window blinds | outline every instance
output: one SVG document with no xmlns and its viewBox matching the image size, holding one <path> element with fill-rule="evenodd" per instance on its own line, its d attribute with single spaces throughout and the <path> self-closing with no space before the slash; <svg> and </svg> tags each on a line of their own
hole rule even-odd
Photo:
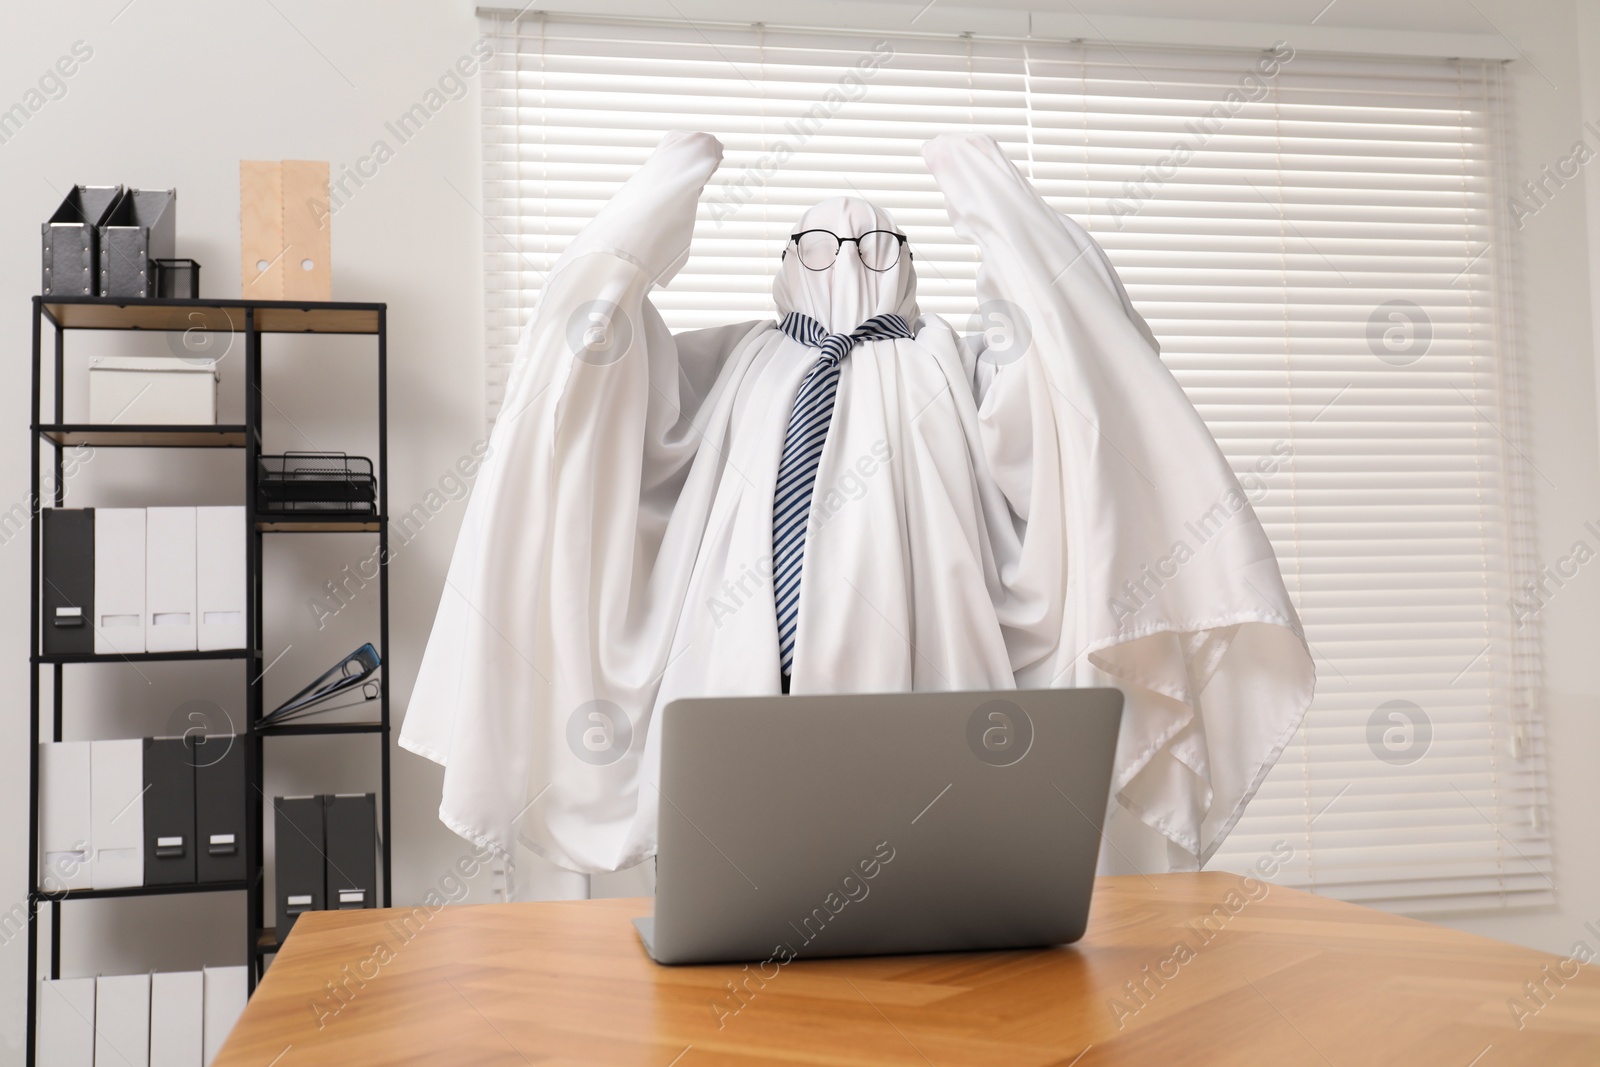
<svg viewBox="0 0 1600 1067">
<path fill-rule="evenodd" d="M 1533 622 L 1515 589 L 1531 568 L 1521 445 L 1498 195 L 1500 66 L 1492 62 L 1306 55 L 1286 44 L 1265 52 L 1157 49 L 1092 43 L 847 35 L 677 23 L 597 22 L 484 13 L 494 56 L 482 76 L 489 417 L 496 411 L 516 336 L 556 255 L 669 129 L 710 130 L 727 145 L 726 159 L 702 201 L 691 259 L 655 302 L 675 330 L 771 316 L 770 280 L 790 225 L 804 208 L 828 196 L 855 193 L 891 211 L 916 248 L 921 308 L 973 330 L 975 251 L 955 238 L 918 151 L 937 132 L 968 128 L 994 136 L 1054 207 L 1080 220 L 1107 249 L 1177 376 L 1239 474 L 1274 545 L 1318 662 L 1319 692 L 1304 725 L 1211 866 L 1246 870 L 1260 857 L 1289 858 L 1278 881 L 1395 910 L 1421 912 L 1547 903 L 1551 897 L 1549 841 L 1542 822 L 1543 742 L 1531 697 L 1537 664 Z"/>
</svg>

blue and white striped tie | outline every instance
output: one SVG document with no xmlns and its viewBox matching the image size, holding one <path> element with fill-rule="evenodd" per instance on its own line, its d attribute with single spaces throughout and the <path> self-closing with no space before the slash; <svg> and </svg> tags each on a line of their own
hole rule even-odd
<svg viewBox="0 0 1600 1067">
<path fill-rule="evenodd" d="M 895 314 L 876 315 L 849 333 L 829 334 L 818 321 L 801 313 L 789 313 L 779 325 L 783 332 L 802 344 L 822 350 L 820 357 L 800 385 L 788 425 L 775 490 L 773 524 L 773 576 L 782 674 L 791 675 L 798 615 L 799 589 L 810 508 L 819 464 L 834 409 L 842 361 L 860 341 L 915 337 L 905 320 Z"/>
</svg>

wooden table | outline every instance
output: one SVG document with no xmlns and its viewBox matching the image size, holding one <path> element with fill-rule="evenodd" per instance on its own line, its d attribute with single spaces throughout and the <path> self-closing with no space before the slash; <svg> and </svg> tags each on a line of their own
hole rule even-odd
<svg viewBox="0 0 1600 1067">
<path fill-rule="evenodd" d="M 625 1064 L 658 1067 L 769 1064 L 1047 1065 L 1085 1067 L 1109 1064 L 1414 1065 L 1600 1065 L 1600 958 L 1587 965 L 1434 926 L 1222 873 L 1100 878 L 1087 937 L 1074 947 L 1032 951 L 873 959 L 796 961 L 766 973 L 729 966 L 658 968 L 643 952 L 628 920 L 651 911 L 648 899 L 311 913 L 301 917 L 217 1060 L 216 1066 Z M 1576 929 L 1573 936 L 1600 952 L 1600 936 Z"/>
</svg>

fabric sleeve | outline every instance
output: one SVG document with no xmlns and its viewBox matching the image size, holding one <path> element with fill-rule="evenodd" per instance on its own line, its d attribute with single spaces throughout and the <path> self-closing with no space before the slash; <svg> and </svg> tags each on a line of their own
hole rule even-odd
<svg viewBox="0 0 1600 1067">
<path fill-rule="evenodd" d="M 708 135 L 673 133 L 620 189 L 553 266 L 522 336 L 488 453 L 469 501 L 399 739 L 403 747 L 446 765 L 440 819 L 463 836 L 509 857 L 518 841 L 571 870 L 615 870 L 614 842 L 593 827 L 626 827 L 637 790 L 638 746 L 616 744 L 618 759 L 594 758 L 584 744 L 594 731 L 626 740 L 664 667 L 677 607 L 657 571 L 675 571 L 694 530 L 674 539 L 668 529 L 678 489 L 703 439 L 692 423 L 704 396 L 694 386 L 712 375 L 683 373 L 677 343 L 648 298 L 653 287 L 666 284 L 687 256 L 700 191 L 721 160 L 721 144 Z M 740 333 L 725 331 L 695 338 L 686 346 L 697 369 L 726 355 Z"/>
<path fill-rule="evenodd" d="M 1169 370 L 1104 252 L 1080 227 L 1048 206 L 989 137 L 947 134 L 928 143 L 923 152 L 959 236 L 980 247 L 979 309 L 1001 309 L 1018 323 L 1014 349 L 985 358 L 983 340 L 977 339 L 974 372 L 985 456 L 1022 528 L 1014 565 L 1004 569 L 1007 599 L 1028 609 L 1002 614 L 1020 687 L 1115 684 L 1127 698 L 1114 778 L 1117 800 L 1170 842 L 1179 867 L 1203 864 L 1221 843 L 1300 722 L 1315 687 L 1312 660 L 1271 546 L 1226 458 Z"/>
</svg>

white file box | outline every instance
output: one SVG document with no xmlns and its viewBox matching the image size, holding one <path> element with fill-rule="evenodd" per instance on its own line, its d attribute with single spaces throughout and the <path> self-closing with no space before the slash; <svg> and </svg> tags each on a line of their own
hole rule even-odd
<svg viewBox="0 0 1600 1067">
<path fill-rule="evenodd" d="M 92 889 L 142 887 L 144 872 L 143 768 L 143 739 L 123 740 L 99 740 L 91 742 L 91 778 L 90 782 L 92 863 Z"/>
<path fill-rule="evenodd" d="M 96 979 L 95 1028 L 95 1062 L 96 1066 L 108 1064 L 118 1067 L 149 1067 L 149 1035 L 151 999 L 149 974 L 135 975 L 103 976 Z"/>
<path fill-rule="evenodd" d="M 96 424 L 142 425 L 150 424 L 213 425 L 216 421 L 217 374 L 213 364 L 174 356 L 124 356 L 104 355 L 89 357 L 89 422 Z"/>
<path fill-rule="evenodd" d="M 196 509 L 198 648 L 202 651 L 244 648 L 245 642 L 245 509 L 241 506 L 201 507 Z"/>
<path fill-rule="evenodd" d="M 81 741 L 40 744 L 40 839 L 44 868 L 41 888 L 51 892 L 92 888 L 91 742 Z"/>
<path fill-rule="evenodd" d="M 95 1035 L 94 1031 L 96 979 L 92 978 L 41 980 L 38 1005 L 36 1063 L 53 1067 L 94 1067 Z"/>
<path fill-rule="evenodd" d="M 94 542 L 94 652 L 101 655 L 141 653 L 145 652 L 146 511 L 142 508 L 96 508 Z"/>
<path fill-rule="evenodd" d="M 203 1031 L 204 989 L 202 971 L 159 973 L 152 975 L 150 1014 L 150 1067 L 200 1067 L 204 1061 Z"/>
<path fill-rule="evenodd" d="M 194 651 L 197 647 L 196 590 L 197 559 L 196 550 L 196 507 L 153 507 L 146 510 L 146 582 L 145 649 L 150 652 Z"/>
<path fill-rule="evenodd" d="M 209 968 L 204 969 L 204 1028 L 205 1064 L 209 1067 L 220 1051 L 228 1035 L 244 1010 L 248 995 L 247 982 L 247 969 L 244 965 L 231 967 Z"/>
</svg>

